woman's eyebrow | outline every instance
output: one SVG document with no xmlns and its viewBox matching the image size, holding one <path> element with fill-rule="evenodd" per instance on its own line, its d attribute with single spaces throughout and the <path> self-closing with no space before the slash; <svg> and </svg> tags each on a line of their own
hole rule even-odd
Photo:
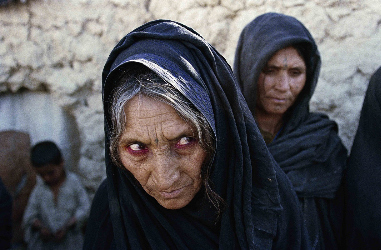
<svg viewBox="0 0 381 250">
<path fill-rule="evenodd" d="M 297 69 L 295 70 L 305 71 L 306 69 L 306 67 L 301 65 L 299 66 L 291 67 L 289 68 L 294 70 Z"/>
</svg>

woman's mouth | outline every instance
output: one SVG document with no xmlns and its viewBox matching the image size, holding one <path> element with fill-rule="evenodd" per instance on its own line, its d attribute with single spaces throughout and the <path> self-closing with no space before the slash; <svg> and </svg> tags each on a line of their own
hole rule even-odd
<svg viewBox="0 0 381 250">
<path fill-rule="evenodd" d="M 285 103 L 287 99 L 285 98 L 273 97 L 268 98 L 270 99 L 274 102 L 279 103 Z"/>
<path fill-rule="evenodd" d="M 181 187 L 183 188 L 176 189 L 169 191 L 161 191 L 159 192 L 161 196 L 165 199 L 173 199 L 179 196 L 185 188 L 186 187 Z"/>
</svg>

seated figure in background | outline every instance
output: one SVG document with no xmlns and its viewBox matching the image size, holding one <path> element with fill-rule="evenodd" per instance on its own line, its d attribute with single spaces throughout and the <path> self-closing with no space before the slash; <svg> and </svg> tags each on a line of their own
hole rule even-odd
<svg viewBox="0 0 381 250">
<path fill-rule="evenodd" d="M 37 183 L 31 194 L 24 214 L 23 223 L 25 231 L 25 240 L 29 249 L 81 249 L 83 244 L 83 236 L 82 227 L 88 216 L 90 206 L 90 202 L 87 194 L 78 177 L 73 173 L 64 169 L 64 161 L 60 150 L 54 142 L 50 141 L 42 141 L 33 146 L 31 152 L 31 162 L 33 167 L 42 180 Z"/>
</svg>

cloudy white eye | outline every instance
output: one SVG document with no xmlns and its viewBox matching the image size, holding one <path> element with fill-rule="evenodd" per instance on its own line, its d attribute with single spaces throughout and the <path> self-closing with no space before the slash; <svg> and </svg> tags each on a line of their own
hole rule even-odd
<svg viewBox="0 0 381 250">
<path fill-rule="evenodd" d="M 177 148 L 181 148 L 186 147 L 192 145 L 196 142 L 196 139 L 192 137 L 188 137 L 187 136 L 180 138 L 181 139 L 177 142 L 176 146 Z"/>
<path fill-rule="evenodd" d="M 127 146 L 127 151 L 132 154 L 139 154 L 137 155 L 143 154 L 148 152 L 148 148 L 144 145 L 140 143 L 134 143 Z"/>
</svg>

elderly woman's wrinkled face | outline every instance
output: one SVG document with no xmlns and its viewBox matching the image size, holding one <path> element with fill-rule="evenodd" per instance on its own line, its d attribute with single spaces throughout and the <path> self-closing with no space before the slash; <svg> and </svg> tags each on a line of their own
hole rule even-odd
<svg viewBox="0 0 381 250">
<path fill-rule="evenodd" d="M 306 79 L 306 65 L 303 59 L 294 47 L 287 47 L 276 52 L 267 63 L 260 74 L 257 85 L 258 90 L 257 93 L 257 109 L 268 114 L 275 115 L 283 115 L 294 103 L 305 85 Z"/>
<path fill-rule="evenodd" d="M 201 147 L 198 141 L 196 131 L 189 123 L 185 122 L 171 106 L 143 95 L 139 95 L 134 97 L 125 105 L 124 110 L 126 117 L 126 126 L 119 143 L 118 149 L 121 162 L 126 169 L 130 171 L 146 192 L 155 199 L 159 204 L 168 209 L 178 209 L 187 205 L 194 197 L 200 189 L 202 184 L 201 173 L 201 169 L 204 161 L 207 155 L 206 151 Z"/>
</svg>

